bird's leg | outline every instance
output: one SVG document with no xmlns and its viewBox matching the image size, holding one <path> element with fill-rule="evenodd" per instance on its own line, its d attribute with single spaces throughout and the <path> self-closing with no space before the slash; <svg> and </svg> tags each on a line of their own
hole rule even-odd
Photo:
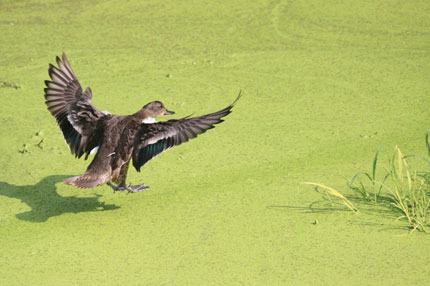
<svg viewBox="0 0 430 286">
<path fill-rule="evenodd" d="M 114 192 L 119 191 L 123 191 L 127 190 L 129 194 L 130 193 L 134 193 L 142 191 L 149 188 L 148 186 L 144 186 L 143 184 L 137 185 L 125 184 L 126 180 L 128 169 L 130 163 L 130 159 L 124 164 L 122 165 L 120 171 L 119 176 L 113 181 L 118 182 L 119 180 L 119 184 L 116 186 L 110 182 L 106 183 L 115 190 L 114 191 Z"/>
<path fill-rule="evenodd" d="M 108 185 L 114 190 L 114 194 L 117 191 L 123 191 L 128 190 L 127 188 L 131 185 L 126 185 L 124 181 L 123 181 L 121 182 L 116 186 L 110 182 L 107 183 L 107 185 Z"/>
</svg>

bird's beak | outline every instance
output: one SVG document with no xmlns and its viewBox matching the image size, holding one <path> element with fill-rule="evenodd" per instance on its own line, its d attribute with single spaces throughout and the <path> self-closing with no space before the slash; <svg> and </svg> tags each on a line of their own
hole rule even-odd
<svg viewBox="0 0 430 286">
<path fill-rule="evenodd" d="M 172 115 L 176 113 L 172 111 L 166 110 L 164 114 L 165 115 Z"/>
</svg>

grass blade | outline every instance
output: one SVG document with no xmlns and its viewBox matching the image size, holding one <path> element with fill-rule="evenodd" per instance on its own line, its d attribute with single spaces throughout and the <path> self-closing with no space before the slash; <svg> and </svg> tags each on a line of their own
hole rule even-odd
<svg viewBox="0 0 430 286">
<path fill-rule="evenodd" d="M 429 135 L 429 130 L 427 130 L 426 137 L 425 136 L 426 141 L 426 145 L 427 151 L 428 156 L 430 157 L 430 150 Z"/>
<path fill-rule="evenodd" d="M 359 210 L 346 198 L 336 190 L 330 187 L 326 186 L 322 184 L 310 182 L 303 182 L 300 184 L 310 185 L 314 186 L 319 187 L 325 190 L 328 194 L 341 199 L 346 207 L 348 207 L 351 211 L 355 212 Z"/>
<path fill-rule="evenodd" d="M 380 145 L 377 150 L 374 157 L 373 164 L 372 173 L 372 177 L 373 181 L 375 181 L 376 175 L 376 168 L 378 157 L 378 155 L 382 147 L 382 145 Z"/>
</svg>

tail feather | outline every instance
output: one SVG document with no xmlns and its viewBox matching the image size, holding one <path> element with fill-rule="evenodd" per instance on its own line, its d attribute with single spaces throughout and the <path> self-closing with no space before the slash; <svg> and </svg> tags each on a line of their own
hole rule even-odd
<svg viewBox="0 0 430 286">
<path fill-rule="evenodd" d="M 109 180 L 106 180 L 105 176 L 92 177 L 87 173 L 84 174 L 80 176 L 71 177 L 63 181 L 66 184 L 75 186 L 79 188 L 93 188 L 97 186 L 105 184 Z"/>
</svg>

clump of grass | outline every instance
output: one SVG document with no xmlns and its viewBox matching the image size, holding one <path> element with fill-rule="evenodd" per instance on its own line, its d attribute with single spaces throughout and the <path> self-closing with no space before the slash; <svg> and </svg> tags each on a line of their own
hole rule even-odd
<svg viewBox="0 0 430 286">
<path fill-rule="evenodd" d="M 24 154 L 28 153 L 29 152 L 28 147 L 28 145 L 27 144 L 23 144 L 21 149 L 18 150 L 19 153 Z"/>
<path fill-rule="evenodd" d="M 426 232 L 430 231 L 430 151 L 429 132 L 427 132 L 425 140 L 426 140 L 427 157 L 419 155 L 412 155 L 404 156 L 398 146 L 395 146 L 393 155 L 381 175 L 377 177 L 378 163 L 378 158 L 381 148 L 380 146 L 374 156 L 371 172 L 358 171 L 347 184 L 349 189 L 360 199 L 380 205 L 385 206 L 390 209 L 401 213 L 396 220 L 406 220 L 412 230 L 411 232 L 416 230 Z M 304 183 L 325 189 L 327 194 L 341 199 L 346 207 L 352 211 L 357 211 L 357 208 L 338 191 L 326 186 L 316 183 L 312 183 Z M 418 172 L 410 167 L 407 160 L 414 157 L 422 159 L 427 163 L 428 169 L 423 172 Z"/>
<path fill-rule="evenodd" d="M 352 178 L 350 182 L 348 182 L 348 187 L 354 191 L 358 195 L 362 198 L 368 201 L 373 201 L 377 203 L 380 196 L 382 190 L 386 181 L 389 176 L 389 173 L 386 174 L 381 181 L 377 180 L 376 173 L 378 157 L 379 153 L 381 149 L 380 145 L 376 152 L 373 160 L 372 169 L 372 173 L 361 171 L 356 173 Z"/>
<path fill-rule="evenodd" d="M 46 139 L 42 138 L 36 145 L 35 143 L 36 148 L 37 146 L 38 148 L 43 150 L 44 148 L 44 140 Z"/>
<path fill-rule="evenodd" d="M 396 146 L 394 155 L 391 161 L 390 180 L 391 184 L 387 188 L 391 196 L 392 201 L 391 205 L 400 210 L 401 214 L 397 219 L 406 219 L 414 232 L 416 230 L 427 232 L 430 225 L 430 188 L 429 181 L 417 175 L 416 170 L 412 174 L 406 161 L 406 157 L 403 156 L 399 148 Z M 428 143 L 428 136 L 426 136 L 426 140 Z"/>
<path fill-rule="evenodd" d="M 45 138 L 42 131 L 40 130 L 36 132 L 35 132 L 33 136 L 30 139 L 32 143 L 25 143 L 23 144 L 21 149 L 18 149 L 18 152 L 22 154 L 31 154 L 30 147 L 33 146 L 34 146 L 42 150 L 44 149 L 45 143 Z"/>
<path fill-rule="evenodd" d="M 21 88 L 21 86 L 17 84 L 6 81 L 0 81 L 0 87 L 3 88 L 12 88 L 17 89 Z"/>
</svg>

